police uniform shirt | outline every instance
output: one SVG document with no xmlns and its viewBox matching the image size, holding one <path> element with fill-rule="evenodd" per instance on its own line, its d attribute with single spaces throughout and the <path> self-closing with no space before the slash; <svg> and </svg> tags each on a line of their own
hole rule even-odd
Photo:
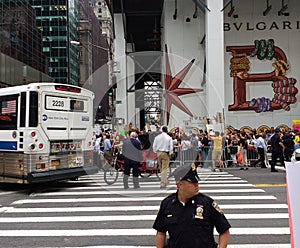
<svg viewBox="0 0 300 248">
<path fill-rule="evenodd" d="M 279 143 L 282 142 L 282 141 L 279 135 L 278 134 L 274 134 L 272 137 L 270 143 L 271 141 L 271 145 L 274 152 L 281 152 L 282 150 L 282 149 Z"/>
<path fill-rule="evenodd" d="M 215 242 L 213 233 L 215 226 L 217 231 L 221 234 L 228 230 L 231 226 L 225 217 L 222 211 L 214 200 L 207 196 L 200 193 L 192 198 L 183 205 L 177 198 L 177 192 L 169 196 L 162 201 L 157 217 L 153 225 L 154 229 L 160 232 L 169 233 L 169 247 L 176 248 L 211 248 L 215 247 Z"/>
</svg>

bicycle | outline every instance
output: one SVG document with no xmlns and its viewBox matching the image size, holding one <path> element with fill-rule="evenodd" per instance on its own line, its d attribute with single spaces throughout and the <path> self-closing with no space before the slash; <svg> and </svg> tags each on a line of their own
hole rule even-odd
<svg viewBox="0 0 300 248">
<path fill-rule="evenodd" d="M 117 181 L 119 174 L 119 169 L 120 171 L 123 167 L 123 160 L 118 160 L 118 156 L 116 153 L 116 155 L 114 154 L 111 162 L 110 164 L 107 160 L 106 162 L 102 169 L 103 169 L 104 173 L 104 181 L 109 185 L 113 184 Z"/>
<path fill-rule="evenodd" d="M 110 185 L 114 184 L 117 180 L 119 176 L 119 172 L 124 172 L 124 159 L 122 155 L 120 154 L 113 154 L 113 158 L 110 164 L 107 162 L 103 168 L 104 172 L 104 181 L 109 185 Z M 159 180 L 160 180 L 160 171 L 158 168 L 157 164 L 157 160 L 155 156 L 148 156 L 148 158 L 141 162 L 141 166 L 139 168 L 139 175 L 143 178 L 147 178 L 154 174 L 156 175 Z M 148 150 L 146 154 L 149 154 Z"/>
</svg>

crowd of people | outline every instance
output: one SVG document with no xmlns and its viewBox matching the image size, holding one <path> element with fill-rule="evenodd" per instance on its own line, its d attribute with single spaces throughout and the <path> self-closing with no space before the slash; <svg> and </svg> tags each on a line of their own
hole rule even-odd
<svg viewBox="0 0 300 248">
<path fill-rule="evenodd" d="M 159 162 L 164 168 L 166 159 L 162 159 L 162 157 L 168 157 L 167 165 L 175 163 L 182 165 L 189 162 L 193 162 L 197 166 L 210 168 L 214 171 L 218 170 L 222 171 L 223 167 L 237 167 L 241 170 L 248 170 L 249 166 L 259 166 L 262 168 L 267 168 L 267 163 L 270 162 L 272 172 L 276 172 L 275 166 L 278 160 L 284 165 L 284 161 L 291 161 L 291 157 L 295 149 L 300 147 L 300 135 L 299 131 L 274 128 L 258 130 L 250 129 L 239 130 L 235 129 L 225 129 L 224 132 L 215 131 L 211 129 L 203 130 L 194 129 L 191 135 L 181 132 L 172 132 L 166 131 L 167 127 L 163 130 L 149 131 L 139 131 L 138 129 L 132 128 L 123 135 L 103 131 L 97 134 L 95 145 L 95 151 L 103 153 L 105 160 L 111 161 L 113 154 L 122 154 L 123 141 L 134 137 L 129 136 L 133 131 L 136 135 L 135 139 L 140 142 L 140 149 L 150 151 L 156 153 L 156 157 Z M 172 148 L 167 148 L 164 145 L 155 143 L 155 138 L 162 133 L 164 133 L 164 140 L 168 136 L 172 143 Z M 164 187 L 167 183 L 167 179 L 163 180 L 161 187 Z M 272 154 L 269 159 L 266 154 Z"/>
</svg>

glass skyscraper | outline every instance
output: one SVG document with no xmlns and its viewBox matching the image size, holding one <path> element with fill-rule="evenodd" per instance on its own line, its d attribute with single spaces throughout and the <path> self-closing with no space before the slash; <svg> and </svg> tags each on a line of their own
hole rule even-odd
<svg viewBox="0 0 300 248">
<path fill-rule="evenodd" d="M 36 24 L 42 35 L 43 52 L 49 59 L 49 74 L 56 82 L 73 84 L 74 85 L 78 85 L 79 81 L 79 47 L 75 45 L 72 45 L 71 41 L 79 41 L 78 28 L 78 0 L 29 0 L 29 2 L 36 12 Z"/>
</svg>

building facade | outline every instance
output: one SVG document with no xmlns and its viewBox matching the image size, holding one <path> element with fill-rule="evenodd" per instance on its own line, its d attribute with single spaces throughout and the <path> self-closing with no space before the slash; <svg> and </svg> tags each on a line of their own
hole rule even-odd
<svg viewBox="0 0 300 248">
<path fill-rule="evenodd" d="M 109 1 L 101 0 L 94 0 L 89 2 L 92 2 L 90 3 L 93 8 L 94 13 L 97 18 L 98 19 L 101 26 L 102 34 L 106 39 L 112 55 L 113 55 L 114 51 L 114 47 L 113 44 L 114 38 L 113 23 L 112 16 L 110 10 Z"/>
<path fill-rule="evenodd" d="M 224 124 L 239 129 L 246 127 L 257 128 L 262 126 L 275 127 L 284 125 L 291 127 L 294 120 L 299 120 L 299 66 L 298 45 L 300 38 L 300 25 L 299 18 L 300 6 L 298 0 L 280 1 L 271 1 L 267 7 L 266 1 L 252 0 L 226 1 L 221 0 L 207 1 L 205 5 L 195 5 L 196 1 L 178 0 L 174 7 L 174 0 L 165 0 L 161 17 L 161 42 L 163 62 L 161 71 L 162 91 L 167 95 L 171 78 L 176 86 L 171 87 L 176 97 L 176 104 L 169 104 L 164 96 L 162 100 L 162 109 L 169 113 L 169 120 L 166 115 L 162 115 L 162 124 L 168 124 L 170 128 L 177 127 L 190 127 L 205 128 L 206 120 L 210 120 L 218 128 Z M 130 40 L 126 35 L 126 25 L 124 18 L 126 11 L 114 15 L 116 31 L 116 58 L 122 66 L 118 78 L 120 84 L 124 82 L 124 86 L 118 86 L 117 98 L 122 104 L 118 105 L 116 111 L 119 117 L 123 117 L 126 123 L 132 122 L 136 126 L 143 128 L 139 121 L 138 103 L 125 91 L 136 82 L 135 77 L 141 70 L 134 62 L 132 58 L 136 58 L 139 53 L 126 54 L 126 48 Z M 179 81 L 173 80 L 182 70 L 188 73 Z M 189 94 L 180 94 L 191 89 L 195 91 Z M 143 54 L 145 58 L 152 54 L 148 53 Z M 169 64 L 165 62 L 168 55 Z M 189 70 L 183 70 L 189 66 Z M 168 49 L 164 50 L 165 44 Z"/>
<path fill-rule="evenodd" d="M 35 21 L 35 11 L 29 4 L 27 1 L 21 1 L 3 0 L 0 4 L 0 69 L 0 82 L 3 87 L 24 84 L 36 81 L 53 81 L 48 75 L 48 60 L 46 56 L 44 56 L 42 49 L 42 33 L 37 29 Z"/>
<path fill-rule="evenodd" d="M 79 0 L 79 35 L 80 61 L 80 85 L 84 87 L 92 90 L 95 94 L 94 104 L 95 120 L 111 117 L 113 109 L 109 103 L 111 99 L 107 93 L 110 88 L 110 65 L 111 51 L 105 36 L 103 36 L 100 21 L 95 15 L 93 9 L 94 3 L 87 0 Z"/>
<path fill-rule="evenodd" d="M 79 12 L 78 0 L 55 0 L 51 1 L 39 0 L 29 0 L 29 2 L 36 12 L 36 24 L 42 35 L 42 40 L 43 52 L 49 60 L 49 66 L 48 70 L 51 77 L 54 78 L 55 82 L 72 84 L 77 86 L 79 82 L 79 47 L 72 44 L 71 41 L 78 41 L 79 37 L 78 30 L 78 10 Z"/>
</svg>

